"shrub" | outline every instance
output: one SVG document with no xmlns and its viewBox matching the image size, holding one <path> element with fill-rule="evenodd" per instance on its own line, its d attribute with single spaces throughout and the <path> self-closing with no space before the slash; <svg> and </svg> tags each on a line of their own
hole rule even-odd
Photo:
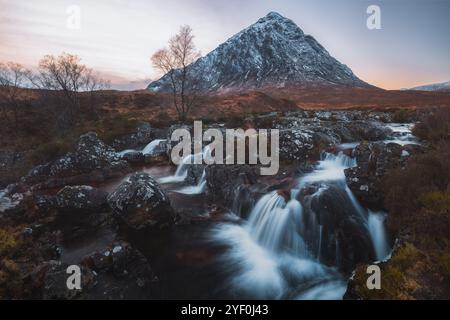
<svg viewBox="0 0 450 320">
<path fill-rule="evenodd" d="M 33 164 L 39 164 L 47 162 L 63 155 L 70 151 L 73 143 L 72 143 L 71 139 L 59 139 L 46 143 L 41 144 L 36 148 L 32 151 L 31 158 Z"/>
<path fill-rule="evenodd" d="M 0 256 L 6 255 L 10 253 L 17 246 L 17 242 L 15 236 L 11 233 L 4 229 L 0 229 Z"/>
<path fill-rule="evenodd" d="M 431 142 L 436 142 L 442 140 L 450 140 L 450 107 L 445 107 L 443 108 L 435 109 L 426 114 L 419 123 L 414 126 L 413 130 L 413 134 L 420 138 L 424 140 L 428 140 Z"/>
</svg>

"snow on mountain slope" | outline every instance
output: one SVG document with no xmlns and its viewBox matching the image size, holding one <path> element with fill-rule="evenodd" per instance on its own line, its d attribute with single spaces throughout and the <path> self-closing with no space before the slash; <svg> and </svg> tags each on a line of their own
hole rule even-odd
<svg viewBox="0 0 450 320">
<path fill-rule="evenodd" d="M 202 91 L 212 91 L 236 89 L 253 89 L 263 87 L 283 87 L 293 85 L 305 86 L 312 85 L 340 85 L 360 87 L 369 87 L 369 85 L 356 77 L 348 67 L 335 59 L 311 36 L 306 34 L 291 20 L 286 18 L 275 12 L 271 12 L 267 15 L 229 39 L 214 50 L 189 66 L 189 71 L 194 78 L 199 80 L 198 88 Z M 166 74 L 160 79 L 151 83 L 147 89 L 156 92 L 160 91 L 165 92 L 170 90 L 169 78 Z"/>
</svg>

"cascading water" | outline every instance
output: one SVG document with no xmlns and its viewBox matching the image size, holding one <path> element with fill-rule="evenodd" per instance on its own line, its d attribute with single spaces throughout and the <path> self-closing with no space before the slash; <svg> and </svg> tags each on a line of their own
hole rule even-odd
<svg viewBox="0 0 450 320">
<path fill-rule="evenodd" d="M 152 154 L 159 145 L 166 140 L 160 139 L 156 139 L 149 143 L 142 151 L 143 154 Z"/>
<path fill-rule="evenodd" d="M 164 183 L 168 183 L 181 182 L 185 180 L 187 176 L 189 166 L 193 163 L 194 157 L 196 155 L 187 155 L 187 156 L 183 158 L 181 162 L 178 165 L 175 174 L 171 176 L 165 177 L 158 179 L 158 182 L 164 184 Z"/>
<path fill-rule="evenodd" d="M 206 186 L 206 173 L 203 169 L 203 171 L 202 175 L 197 184 L 198 185 L 192 186 L 187 186 L 177 190 L 175 190 L 176 192 L 184 194 L 200 194 L 205 192 Z"/>
<path fill-rule="evenodd" d="M 223 255 L 221 262 L 230 274 L 228 281 L 229 285 L 228 290 L 240 296 L 255 298 L 320 299 L 341 299 L 346 289 L 346 281 L 337 269 L 343 256 L 339 249 L 339 241 L 316 215 L 313 210 L 305 211 L 298 199 L 302 188 L 317 186 L 317 191 L 308 197 L 307 204 L 318 198 L 332 186 L 341 190 L 343 195 L 348 197 L 347 201 L 361 217 L 360 228 L 372 240 L 377 259 L 386 257 L 390 249 L 386 238 L 383 222 L 379 214 L 374 214 L 365 210 L 358 202 L 345 183 L 344 169 L 357 165 L 355 160 L 341 153 L 337 155 L 325 153 L 313 172 L 307 174 L 299 179 L 297 188 L 292 189 L 290 199 L 286 199 L 274 190 L 260 198 L 252 210 L 247 221 L 240 220 L 241 224 L 224 223 L 213 230 L 211 235 L 214 240 L 229 245 L 229 250 Z M 323 248 L 329 248 L 331 240 L 333 244 L 334 260 L 335 267 L 329 267 L 322 263 Z"/>
<path fill-rule="evenodd" d="M 211 157 L 211 152 L 209 147 L 205 147 L 202 153 L 194 154 L 195 155 L 190 154 L 183 158 L 178 166 L 176 171 L 174 175 L 172 176 L 160 178 L 158 181 L 161 183 L 168 183 L 183 182 L 187 178 L 189 167 L 200 159 L 206 159 Z M 200 194 L 204 192 L 206 188 L 206 173 L 204 169 L 201 176 L 196 186 L 187 186 L 175 191 L 179 193 L 186 194 Z"/>
<path fill-rule="evenodd" d="M 384 226 L 385 215 L 384 213 L 380 213 L 369 211 L 368 216 L 368 227 L 371 237 L 373 240 L 374 248 L 377 260 L 379 261 L 383 261 L 389 258 L 391 251 L 390 247 L 388 243 Z"/>
<path fill-rule="evenodd" d="M 161 143 L 165 141 L 164 139 L 156 139 L 147 144 L 142 150 L 128 149 L 118 152 L 118 155 L 122 156 L 126 154 L 126 153 L 135 152 L 140 152 L 145 155 L 150 154 L 152 154 L 155 150 Z"/>
<path fill-rule="evenodd" d="M 386 127 L 392 130 L 392 134 L 390 138 L 384 141 L 386 143 L 394 143 L 404 146 L 402 145 L 413 144 L 419 144 L 419 143 L 416 138 L 412 133 L 412 129 L 415 124 L 413 123 L 392 123 L 386 126 Z"/>
</svg>

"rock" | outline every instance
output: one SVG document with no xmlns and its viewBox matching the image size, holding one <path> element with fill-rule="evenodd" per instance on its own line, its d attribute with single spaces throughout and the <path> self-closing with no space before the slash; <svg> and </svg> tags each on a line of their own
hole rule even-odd
<svg viewBox="0 0 450 320">
<path fill-rule="evenodd" d="M 301 129 L 298 128 L 294 129 L 280 130 L 279 151 L 280 160 L 290 160 L 303 161 L 309 158 L 309 156 L 313 153 L 314 143 L 313 139 L 314 131 L 307 129 Z"/>
<path fill-rule="evenodd" d="M 353 121 L 349 122 L 340 122 L 331 126 L 331 128 L 334 132 L 340 136 L 343 142 L 368 141 L 378 141 L 385 140 L 392 132 L 392 130 L 377 122 L 367 121 Z"/>
<path fill-rule="evenodd" d="M 94 287 L 96 283 L 96 274 L 87 268 L 80 266 L 81 274 L 81 290 L 70 290 L 66 285 L 69 274 L 67 272 L 68 265 L 62 263 L 58 261 L 51 261 L 44 264 L 38 272 L 39 273 L 43 273 L 42 298 L 45 300 L 68 300 L 77 298 Z"/>
<path fill-rule="evenodd" d="M 36 189 L 57 188 L 67 185 L 82 184 L 96 182 L 101 182 L 107 179 L 119 177 L 130 171 L 130 167 L 126 161 L 120 159 L 114 150 L 102 142 L 94 132 L 91 132 L 80 136 L 77 148 L 74 152 L 70 152 L 53 162 L 33 168 L 22 180 L 25 184 L 34 185 Z"/>
<path fill-rule="evenodd" d="M 238 188 L 243 185 L 252 185 L 257 182 L 259 169 L 248 165 L 222 165 L 214 164 L 206 166 L 205 170 L 207 185 L 207 193 L 212 199 L 230 208 L 231 208 L 235 199 Z"/>
<path fill-rule="evenodd" d="M 188 166 L 187 171 L 187 175 L 185 181 L 189 184 L 198 184 L 201 179 L 204 173 L 205 167 L 205 165 L 201 164 L 193 164 Z"/>
<path fill-rule="evenodd" d="M 57 193 L 56 200 L 56 204 L 58 209 L 63 212 L 70 212 L 68 213 L 77 212 L 92 213 L 104 211 L 107 207 L 107 200 L 106 202 L 107 193 L 96 188 L 89 186 L 82 185 L 84 186 L 67 186 L 62 189 Z"/>
<path fill-rule="evenodd" d="M 387 171 L 402 164 L 405 159 L 402 155 L 402 146 L 392 143 L 387 144 L 380 142 L 374 142 L 372 143 L 362 143 L 355 148 L 354 153 L 357 162 L 357 166 L 345 170 L 346 179 L 349 187 L 358 199 L 364 204 L 372 208 L 379 209 L 383 208 L 383 195 L 381 185 L 382 179 Z"/>
<path fill-rule="evenodd" d="M 178 144 L 178 141 L 172 141 L 171 137 L 173 132 L 178 129 L 185 129 L 189 131 L 191 135 L 192 138 L 193 134 L 193 126 L 191 125 L 177 124 L 170 126 L 170 128 L 168 129 L 166 145 L 166 151 L 168 156 L 170 157 L 171 155 L 171 151 L 174 146 Z"/>
<path fill-rule="evenodd" d="M 144 163 L 145 159 L 145 157 L 143 153 L 138 151 L 132 151 L 125 153 L 122 157 L 122 159 L 132 164 L 140 164 Z"/>
<path fill-rule="evenodd" d="M 26 204 L 24 200 L 26 195 L 22 193 L 13 193 L 6 191 L 8 190 L 0 191 L 0 214 L 5 214 L 16 215 L 22 213 L 26 210 Z"/>
<path fill-rule="evenodd" d="M 157 293 L 155 287 L 157 279 L 147 259 L 137 250 L 128 243 L 123 241 L 117 241 L 104 250 L 95 252 L 84 258 L 81 264 L 94 271 L 97 275 L 97 282 L 95 291 L 101 293 L 101 297 L 97 296 L 95 292 L 87 292 L 87 298 L 92 298 L 97 299 L 101 298 L 116 299 L 148 299 L 157 297 Z"/>
<path fill-rule="evenodd" d="M 120 222 L 124 223 L 127 227 L 135 231 L 140 231 L 146 229 L 161 229 L 170 226 L 174 223 L 174 212 L 170 204 L 168 197 L 155 180 L 146 173 L 135 173 L 128 180 L 119 185 L 115 191 L 108 196 L 108 203 L 113 210 Z"/>
<path fill-rule="evenodd" d="M 128 149 L 138 149 L 143 147 L 155 138 L 156 133 L 149 123 L 141 123 L 136 127 L 135 132 L 128 134 L 124 135 L 113 140 L 112 147 L 117 151 Z"/>
<path fill-rule="evenodd" d="M 163 154 L 151 155 L 148 154 L 144 155 L 144 163 L 148 165 L 152 165 L 156 166 L 161 165 L 166 165 L 169 163 L 169 159 L 166 153 Z"/>
<path fill-rule="evenodd" d="M 365 225 L 364 213 L 358 211 L 352 203 L 344 189 L 333 186 L 319 189 L 311 195 L 306 195 L 302 201 L 304 206 L 303 231 L 308 243 L 315 243 L 314 240 L 319 238 L 318 231 L 321 225 L 321 235 L 320 260 L 329 265 L 333 265 L 337 264 L 340 269 L 349 272 L 358 263 L 364 261 L 370 261 L 374 254 L 370 238 Z"/>
<path fill-rule="evenodd" d="M 26 160 L 24 152 L 17 152 L 10 150 L 0 150 L 0 188 L 4 188 L 8 184 L 13 182 L 18 178 L 15 176 L 15 172 L 24 170 L 23 169 L 26 165 Z"/>
</svg>

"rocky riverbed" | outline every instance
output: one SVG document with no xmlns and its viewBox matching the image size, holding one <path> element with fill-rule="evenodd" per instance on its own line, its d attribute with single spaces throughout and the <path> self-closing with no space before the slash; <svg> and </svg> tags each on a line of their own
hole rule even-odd
<svg viewBox="0 0 450 320">
<path fill-rule="evenodd" d="M 81 135 L 75 149 L 59 158 L 34 168 L 17 182 L 6 185 L 0 193 L 0 222 L 4 231 L 2 243 L 10 243 L 2 251 L 2 277 L 9 280 L 0 283 L 2 298 L 82 299 L 239 298 L 296 299 L 342 299 L 347 289 L 347 282 L 357 265 L 389 258 L 395 237 L 385 226 L 390 214 L 385 210 L 381 182 L 388 170 L 405 167 L 410 156 L 426 150 L 410 132 L 415 119 L 409 119 L 408 123 L 395 123 L 390 113 L 365 111 L 299 111 L 258 115 L 245 120 L 246 126 L 257 128 L 276 128 L 280 130 L 280 171 L 274 176 L 260 176 L 256 165 L 171 165 L 168 155 L 172 147 L 166 140 L 178 125 L 156 130 L 147 124 L 140 125 L 134 134 L 116 138 L 111 146 L 100 140 L 94 131 Z M 66 288 L 66 268 L 73 263 L 82 267 L 82 290 L 72 291 Z M 17 155 L 2 158 L 1 168 L 16 165 Z M 224 128 L 224 124 L 214 123 L 209 127 Z"/>
</svg>

